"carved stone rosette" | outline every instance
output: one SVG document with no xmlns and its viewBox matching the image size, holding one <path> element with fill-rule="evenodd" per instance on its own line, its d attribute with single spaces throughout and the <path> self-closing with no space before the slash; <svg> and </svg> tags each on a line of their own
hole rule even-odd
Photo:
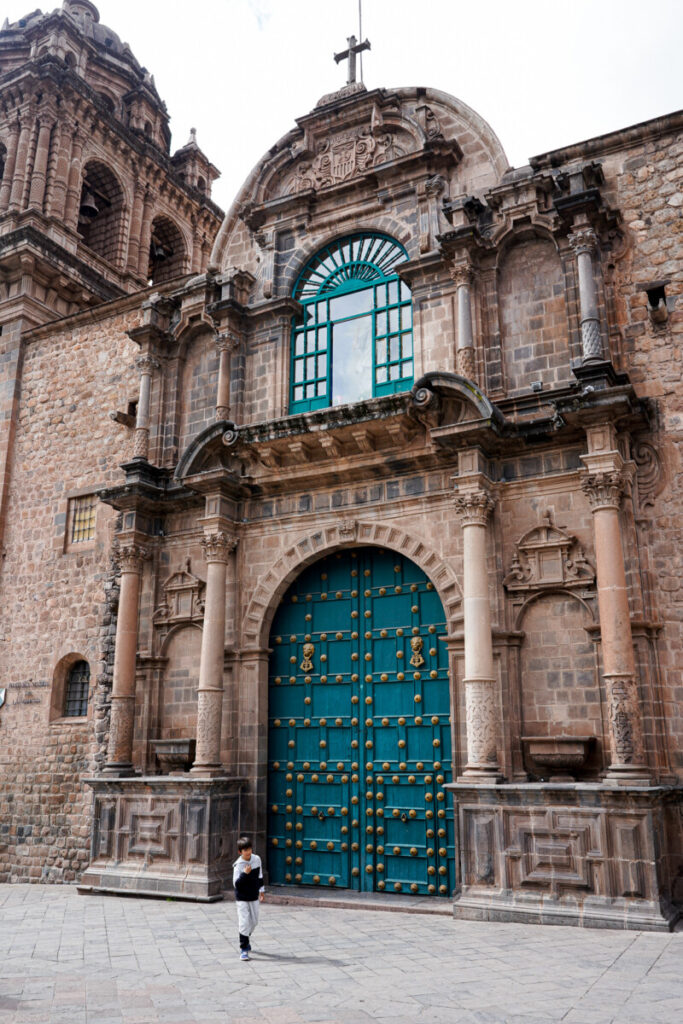
<svg viewBox="0 0 683 1024">
<path fill-rule="evenodd" d="M 216 531 L 203 537 L 201 544 L 207 564 L 218 562 L 226 563 L 231 552 L 234 551 L 237 545 L 237 541 L 235 537 L 223 531 Z"/>
<path fill-rule="evenodd" d="M 628 485 L 628 476 L 621 470 L 605 470 L 607 471 L 590 472 L 585 475 L 581 482 L 582 489 L 587 496 L 593 512 L 608 508 L 619 509 L 623 495 Z"/>
<path fill-rule="evenodd" d="M 610 726 L 611 760 L 609 775 L 643 774 L 645 758 L 640 709 L 637 685 L 634 676 L 604 673 L 606 686 L 608 714 Z"/>
<path fill-rule="evenodd" d="M 486 526 L 489 518 L 495 506 L 495 501 L 489 492 L 483 489 L 479 489 L 463 495 L 457 494 L 454 498 L 454 506 L 456 514 L 460 519 L 463 528 L 474 525 L 479 526 Z"/>
</svg>

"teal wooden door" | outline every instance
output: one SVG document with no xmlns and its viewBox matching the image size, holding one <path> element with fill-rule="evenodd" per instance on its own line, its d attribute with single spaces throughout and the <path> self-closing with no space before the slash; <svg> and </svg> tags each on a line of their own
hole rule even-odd
<svg viewBox="0 0 683 1024">
<path fill-rule="evenodd" d="M 362 548 L 327 557 L 306 569 L 288 590 L 272 624 L 269 689 L 269 872 L 272 883 L 335 886 L 353 889 L 449 895 L 454 887 L 454 830 L 452 802 L 442 786 L 451 780 L 450 708 L 444 612 L 433 585 L 415 564 L 389 550 Z"/>
</svg>

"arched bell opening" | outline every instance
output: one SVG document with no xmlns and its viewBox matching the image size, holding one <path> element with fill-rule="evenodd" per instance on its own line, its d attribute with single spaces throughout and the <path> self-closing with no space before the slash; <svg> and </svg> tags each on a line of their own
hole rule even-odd
<svg viewBox="0 0 683 1024">
<path fill-rule="evenodd" d="M 433 583 L 415 563 L 394 551 L 368 546 L 338 550 L 311 564 L 290 584 L 275 614 L 271 628 L 268 685 L 268 868 L 271 883 L 451 896 L 455 883 L 454 823 L 452 803 L 443 786 L 452 780 L 452 727 L 445 611 Z"/>
<path fill-rule="evenodd" d="M 124 200 L 123 190 L 117 178 L 107 166 L 98 161 L 92 161 L 87 163 L 84 169 L 78 216 L 78 230 L 85 245 L 102 258 L 113 264 L 120 263 L 122 219 Z"/>
<path fill-rule="evenodd" d="M 151 234 L 148 271 L 148 279 L 151 284 L 160 284 L 180 276 L 186 271 L 186 247 L 180 230 L 175 223 L 165 216 L 159 216 L 153 219 Z"/>
</svg>

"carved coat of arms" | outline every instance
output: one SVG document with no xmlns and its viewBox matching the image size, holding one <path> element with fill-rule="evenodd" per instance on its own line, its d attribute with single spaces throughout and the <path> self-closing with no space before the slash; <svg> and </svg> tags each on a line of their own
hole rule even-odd
<svg viewBox="0 0 683 1024">
<path fill-rule="evenodd" d="M 320 189 L 341 183 L 362 174 L 375 165 L 391 158 L 392 136 L 387 133 L 377 136 L 371 131 L 370 127 L 364 127 L 333 136 L 320 143 L 313 161 L 303 163 L 298 167 L 292 190 L 298 192 L 313 188 Z"/>
</svg>

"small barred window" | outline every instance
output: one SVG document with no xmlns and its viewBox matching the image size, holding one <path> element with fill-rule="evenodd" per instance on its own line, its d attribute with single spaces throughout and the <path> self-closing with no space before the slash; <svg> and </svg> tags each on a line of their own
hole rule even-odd
<svg viewBox="0 0 683 1024">
<path fill-rule="evenodd" d="M 90 675 L 90 669 L 87 661 L 81 660 L 73 664 L 69 672 L 66 683 L 64 717 L 83 717 L 87 715 L 87 711 Z"/>
<path fill-rule="evenodd" d="M 90 540 L 95 537 L 95 531 L 97 495 L 91 494 L 72 499 L 70 505 L 70 520 L 69 541 L 73 544 Z"/>
</svg>

